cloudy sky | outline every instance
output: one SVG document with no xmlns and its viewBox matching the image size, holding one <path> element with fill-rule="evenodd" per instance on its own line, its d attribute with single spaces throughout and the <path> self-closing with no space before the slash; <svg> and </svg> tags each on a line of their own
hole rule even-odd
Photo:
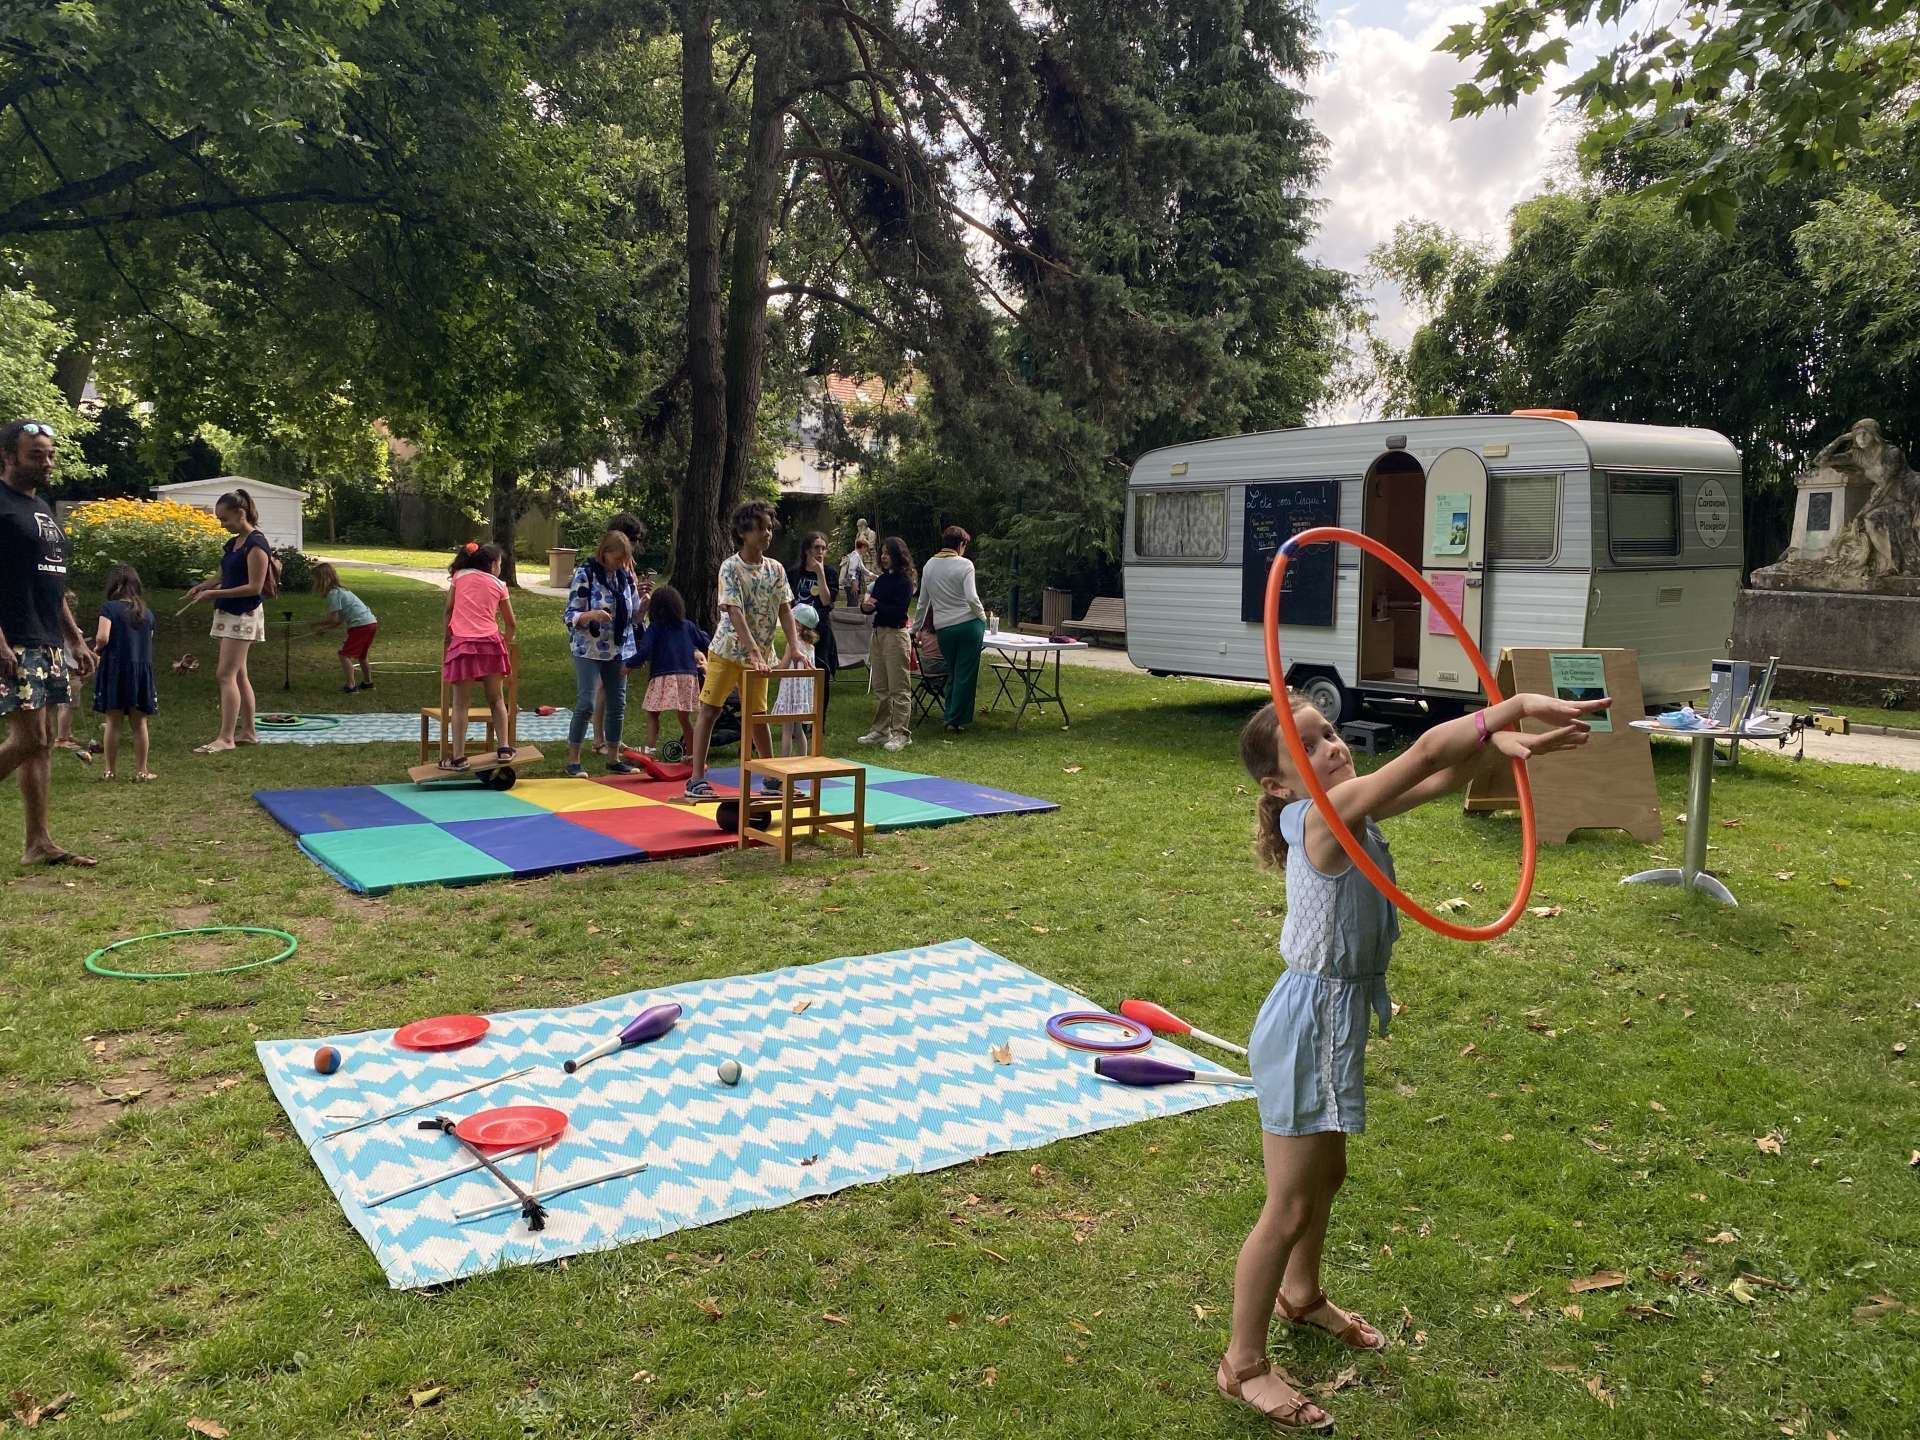
<svg viewBox="0 0 1920 1440">
<path fill-rule="evenodd" d="M 1325 202 L 1315 249 L 1320 260 L 1358 276 L 1370 251 L 1404 219 L 1429 219 L 1473 237 L 1501 241 L 1509 206 L 1542 188 L 1568 148 L 1569 135 L 1553 118 L 1547 94 L 1537 92 L 1514 110 L 1451 121 L 1451 88 L 1470 78 L 1473 70 L 1434 48 L 1449 26 L 1476 17 L 1478 6 L 1433 0 L 1317 0 L 1325 65 L 1310 84 L 1314 119 L 1330 144 L 1329 162 L 1319 188 Z M 1374 293 L 1382 331 L 1397 343 L 1406 341 L 1413 325 L 1391 286 Z"/>
</svg>

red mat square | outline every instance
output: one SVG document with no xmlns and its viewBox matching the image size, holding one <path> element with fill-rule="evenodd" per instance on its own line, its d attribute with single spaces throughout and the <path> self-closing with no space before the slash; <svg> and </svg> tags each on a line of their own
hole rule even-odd
<svg viewBox="0 0 1920 1440">
<path fill-rule="evenodd" d="M 615 809 L 574 812 L 555 817 L 643 849 L 650 859 L 707 853 L 735 846 L 733 834 L 719 830 L 710 814 L 691 808 L 662 804 L 651 804 Z"/>
</svg>

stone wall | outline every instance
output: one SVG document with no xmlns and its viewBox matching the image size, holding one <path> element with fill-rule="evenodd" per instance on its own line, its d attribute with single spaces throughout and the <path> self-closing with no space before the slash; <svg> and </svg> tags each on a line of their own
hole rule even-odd
<svg viewBox="0 0 1920 1440">
<path fill-rule="evenodd" d="M 1875 697 L 1891 687 L 1920 693 L 1920 597 L 1852 593 L 1743 589 L 1736 600 L 1731 652 L 1734 658 L 1761 662 L 1778 655 L 1783 668 L 1776 688 L 1798 698 L 1848 703 L 1880 703 Z"/>
</svg>

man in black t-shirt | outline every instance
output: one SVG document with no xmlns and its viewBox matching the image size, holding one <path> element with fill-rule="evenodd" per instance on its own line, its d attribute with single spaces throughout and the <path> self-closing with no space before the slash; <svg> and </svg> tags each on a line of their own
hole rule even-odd
<svg viewBox="0 0 1920 1440">
<path fill-rule="evenodd" d="M 55 844 L 48 831 L 54 709 L 71 701 L 67 652 L 73 653 L 72 677 L 86 679 L 96 661 L 72 614 L 67 597 L 67 542 L 50 505 L 38 492 L 53 474 L 56 438 L 52 427 L 38 421 L 17 421 L 0 428 L 0 714 L 8 729 L 0 746 L 0 780 L 19 771 L 27 836 L 22 864 L 93 866 L 95 861 Z"/>
</svg>

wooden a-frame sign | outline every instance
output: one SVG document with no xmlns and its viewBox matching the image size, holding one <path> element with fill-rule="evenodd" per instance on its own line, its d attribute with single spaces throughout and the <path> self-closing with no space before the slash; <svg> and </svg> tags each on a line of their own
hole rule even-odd
<svg viewBox="0 0 1920 1440">
<path fill-rule="evenodd" d="M 1574 657 L 1595 657 L 1603 664 L 1605 692 L 1613 698 L 1610 730 L 1595 730 L 1584 747 L 1541 757 L 1528 765 L 1539 842 L 1564 845 L 1576 829 L 1621 828 L 1641 842 L 1658 842 L 1662 830 L 1648 734 L 1628 726 L 1646 713 L 1635 651 L 1618 648 L 1556 647 L 1502 649 L 1497 679 L 1506 696 L 1524 692 L 1555 694 L 1555 657 L 1561 658 L 1563 674 Z M 1516 809 L 1518 802 L 1511 766 L 1503 764 L 1468 786 L 1463 807 L 1470 813 Z M 1521 727 L 1536 732 L 1550 728 L 1539 721 L 1524 721 Z"/>
</svg>

